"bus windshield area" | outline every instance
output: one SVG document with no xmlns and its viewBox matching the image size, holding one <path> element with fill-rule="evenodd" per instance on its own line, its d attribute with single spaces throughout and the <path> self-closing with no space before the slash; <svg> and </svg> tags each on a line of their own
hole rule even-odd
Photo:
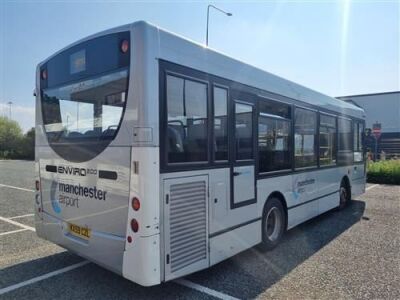
<svg viewBox="0 0 400 300">
<path fill-rule="evenodd" d="M 42 90 L 42 105 L 43 123 L 49 142 L 62 142 L 104 140 L 110 140 L 114 138 L 119 127 L 122 117 L 126 101 L 128 86 L 128 70 L 121 70 L 109 74 L 60 87 Z"/>
</svg>

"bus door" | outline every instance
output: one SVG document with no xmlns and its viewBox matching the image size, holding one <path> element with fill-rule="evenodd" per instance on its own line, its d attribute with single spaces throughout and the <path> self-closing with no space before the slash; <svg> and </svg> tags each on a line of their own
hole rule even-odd
<svg viewBox="0 0 400 300">
<path fill-rule="evenodd" d="M 233 158 L 233 162 L 231 166 L 231 209 L 254 203 L 256 202 L 255 181 L 255 156 L 256 122 L 255 96 L 242 93 L 232 93 L 233 105 L 231 109 L 233 117 L 233 137 L 231 140 L 231 154 Z"/>
</svg>

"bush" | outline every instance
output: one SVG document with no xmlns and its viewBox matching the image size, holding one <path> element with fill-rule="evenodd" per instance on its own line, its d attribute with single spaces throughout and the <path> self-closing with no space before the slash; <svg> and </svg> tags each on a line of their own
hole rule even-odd
<svg viewBox="0 0 400 300">
<path fill-rule="evenodd" d="M 390 184 L 395 184 L 400 185 L 400 160 L 385 160 L 387 161 L 370 162 L 368 163 L 367 172 L 367 182 L 371 183 Z"/>
<path fill-rule="evenodd" d="M 16 121 L 10 120 L 8 118 L 0 116 L 0 159 L 34 159 L 35 134 L 34 127 L 25 134 L 22 133 L 22 129 Z"/>
</svg>

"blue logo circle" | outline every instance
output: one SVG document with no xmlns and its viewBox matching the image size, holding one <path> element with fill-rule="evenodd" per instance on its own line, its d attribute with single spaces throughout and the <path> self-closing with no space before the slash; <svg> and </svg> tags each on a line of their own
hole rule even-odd
<svg viewBox="0 0 400 300">
<path fill-rule="evenodd" d="M 58 214 L 61 213 L 61 208 L 56 197 L 57 182 L 53 180 L 51 184 L 51 188 L 50 199 L 52 206 L 53 210 Z"/>
</svg>

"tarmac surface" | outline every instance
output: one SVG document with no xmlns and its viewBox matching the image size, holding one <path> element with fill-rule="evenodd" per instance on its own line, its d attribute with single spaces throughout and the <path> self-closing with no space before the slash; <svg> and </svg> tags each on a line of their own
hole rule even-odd
<svg viewBox="0 0 400 300">
<path fill-rule="evenodd" d="M 142 287 L 123 278 L 36 236 L 33 215 L 34 163 L 21 161 L 0 161 L 0 299 L 82 299 L 126 299 L 234 299 L 271 299 L 335 299 L 339 298 L 354 299 L 378 298 L 383 299 L 400 299 L 400 186 L 368 185 L 366 194 L 354 199 L 345 210 L 328 212 L 287 232 L 281 244 L 270 252 L 262 253 L 256 248 L 249 249 L 217 265 L 179 280 L 152 287 Z"/>
</svg>

